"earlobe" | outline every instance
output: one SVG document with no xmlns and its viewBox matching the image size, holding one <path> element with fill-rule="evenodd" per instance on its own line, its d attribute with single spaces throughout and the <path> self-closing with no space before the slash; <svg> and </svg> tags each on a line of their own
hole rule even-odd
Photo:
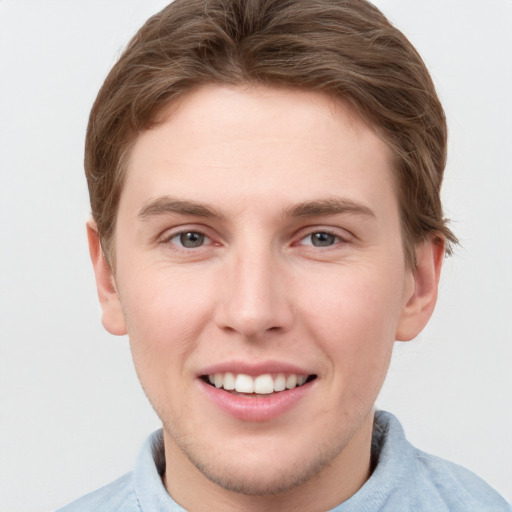
<svg viewBox="0 0 512 512">
<path fill-rule="evenodd" d="M 401 341 L 409 341 L 416 337 L 423 329 L 431 317 L 437 300 L 438 286 L 445 249 L 444 240 L 437 237 L 432 237 L 416 245 L 416 266 L 412 273 L 413 286 L 404 299 L 404 304 L 399 322 L 397 327 L 396 340 Z"/>
<path fill-rule="evenodd" d="M 126 334 L 126 327 L 124 317 L 115 283 L 112 269 L 104 254 L 95 222 L 91 219 L 86 224 L 90 256 L 95 274 L 96 283 L 98 295 L 102 311 L 102 323 L 106 330 L 115 335 L 122 335 Z"/>
</svg>

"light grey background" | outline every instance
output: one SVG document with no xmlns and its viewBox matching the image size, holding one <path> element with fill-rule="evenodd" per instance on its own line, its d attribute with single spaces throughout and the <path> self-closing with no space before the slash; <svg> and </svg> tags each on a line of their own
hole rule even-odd
<svg viewBox="0 0 512 512">
<path fill-rule="evenodd" d="M 0 205 L 0 511 L 23 512 L 50 510 L 110 481 L 130 469 L 141 442 L 159 424 L 140 389 L 133 370 L 126 338 L 113 338 L 102 329 L 83 228 L 89 212 L 86 186 L 82 170 L 83 141 L 88 112 L 99 86 L 127 40 L 148 16 L 167 3 L 162 0 L 57 1 L 0 0 L 1 102 Z M 512 501 L 512 260 L 512 148 L 512 1 L 504 0 L 433 0 L 429 2 L 405 0 L 380 0 L 376 3 L 419 49 L 430 68 L 447 112 L 450 128 L 450 154 L 444 191 L 446 210 L 463 245 L 444 267 L 438 308 L 431 323 L 417 341 L 398 345 L 388 380 L 377 405 L 392 411 L 402 420 L 410 440 L 423 449 L 468 466 Z"/>
</svg>

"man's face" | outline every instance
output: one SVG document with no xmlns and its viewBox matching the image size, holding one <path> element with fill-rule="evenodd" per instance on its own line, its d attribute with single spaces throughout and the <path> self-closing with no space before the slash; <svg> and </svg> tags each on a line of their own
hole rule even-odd
<svg viewBox="0 0 512 512">
<path fill-rule="evenodd" d="M 165 121 L 140 135 L 131 152 L 116 225 L 115 298 L 120 304 L 118 313 L 105 309 L 104 325 L 116 334 L 127 329 L 137 373 L 151 402 L 163 422 L 168 472 L 189 471 L 228 489 L 254 494 L 283 491 L 362 459 L 368 465 L 373 405 L 386 374 L 394 341 L 399 333 L 415 288 L 414 275 L 405 265 L 398 208 L 388 150 L 384 142 L 348 108 L 319 94 L 280 89 L 208 86 L 194 91 L 172 106 Z"/>
</svg>

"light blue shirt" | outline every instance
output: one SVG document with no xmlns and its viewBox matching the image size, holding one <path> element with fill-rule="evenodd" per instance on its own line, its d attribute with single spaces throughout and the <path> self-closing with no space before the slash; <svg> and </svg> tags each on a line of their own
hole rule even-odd
<svg viewBox="0 0 512 512">
<path fill-rule="evenodd" d="M 371 455 L 376 464 L 372 475 L 359 491 L 346 501 L 334 508 L 331 512 L 399 512 L 403 511 L 426 512 L 512 512 L 512 507 L 480 478 L 462 467 L 416 449 L 406 439 L 399 421 L 391 414 L 380 411 L 376 413 Z M 181 512 L 185 510 L 172 499 L 164 487 L 155 460 L 163 456 L 162 431 L 157 431 L 149 437 L 140 453 L 134 470 L 105 487 L 83 497 L 57 512 Z"/>
</svg>

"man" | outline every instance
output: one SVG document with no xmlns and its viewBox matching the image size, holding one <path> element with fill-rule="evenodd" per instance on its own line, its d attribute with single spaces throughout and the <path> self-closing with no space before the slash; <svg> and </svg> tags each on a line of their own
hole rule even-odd
<svg viewBox="0 0 512 512">
<path fill-rule="evenodd" d="M 87 229 L 105 329 L 114 334 L 128 334 L 138 376 L 164 427 L 144 447 L 134 471 L 64 510 L 305 510 L 509 510 L 505 502 L 481 480 L 464 469 L 418 451 L 407 443 L 398 421 L 391 414 L 374 411 L 374 403 L 386 375 L 394 342 L 412 340 L 424 327 L 434 310 L 442 258 L 456 240 L 443 218 L 440 193 L 446 153 L 446 120 L 427 70 L 412 46 L 372 5 L 362 1 L 178 0 L 149 20 L 136 35 L 107 78 L 92 109 L 87 136 L 85 162 L 93 216 Z"/>
</svg>

